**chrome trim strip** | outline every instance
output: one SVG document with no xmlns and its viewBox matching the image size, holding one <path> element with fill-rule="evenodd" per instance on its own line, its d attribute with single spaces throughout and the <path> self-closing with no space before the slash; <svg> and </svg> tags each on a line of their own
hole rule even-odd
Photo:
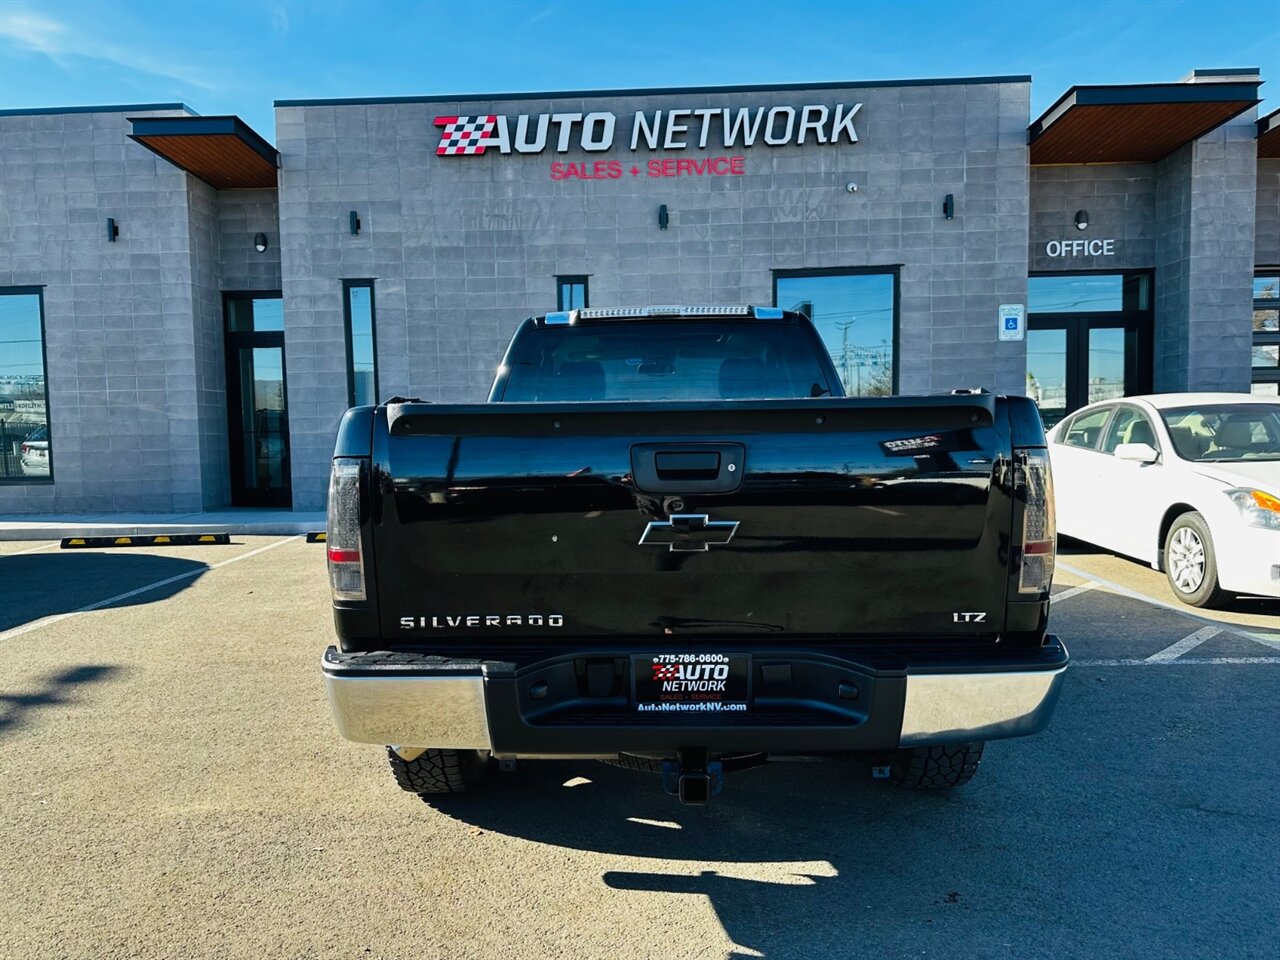
<svg viewBox="0 0 1280 960">
<path fill-rule="evenodd" d="M 481 676 L 446 677 L 394 677 L 336 676 L 326 673 L 325 682 L 332 715 L 338 732 L 347 739 L 364 743 L 461 749 L 492 749 L 485 707 L 484 680 Z"/>
<path fill-rule="evenodd" d="M 998 673 L 908 675 L 900 745 L 908 746 L 1018 737 L 1038 732 L 1046 726 L 1057 700 L 1066 664 L 1053 670 Z"/>
</svg>

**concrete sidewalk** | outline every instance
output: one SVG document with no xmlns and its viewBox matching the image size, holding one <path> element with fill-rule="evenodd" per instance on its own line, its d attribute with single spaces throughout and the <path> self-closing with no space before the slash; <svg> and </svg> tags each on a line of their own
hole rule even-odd
<svg viewBox="0 0 1280 960">
<path fill-rule="evenodd" d="M 239 508 L 204 512 L 173 514 L 112 514 L 0 516 L 0 540 L 51 540 L 74 536 L 118 536 L 175 533 L 226 533 L 240 535 L 285 535 L 324 530 L 326 521 L 325 513 L 319 511 L 309 512 L 269 509 Z"/>
</svg>

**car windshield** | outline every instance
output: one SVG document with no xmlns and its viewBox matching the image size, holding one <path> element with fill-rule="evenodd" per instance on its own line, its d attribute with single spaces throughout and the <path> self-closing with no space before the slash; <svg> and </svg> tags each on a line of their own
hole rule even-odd
<svg viewBox="0 0 1280 960">
<path fill-rule="evenodd" d="M 532 328 L 522 332 L 515 342 L 503 401 L 695 400 L 812 397 L 828 394 L 828 382 L 816 353 L 817 344 L 802 327 L 792 323 L 697 321 L 626 322 Z"/>
<path fill-rule="evenodd" d="M 1177 453 L 1182 459 L 1199 462 L 1244 461 L 1280 461 L 1280 404 L 1242 403 L 1238 404 L 1211 404 L 1164 409 L 1161 413 Z"/>
</svg>

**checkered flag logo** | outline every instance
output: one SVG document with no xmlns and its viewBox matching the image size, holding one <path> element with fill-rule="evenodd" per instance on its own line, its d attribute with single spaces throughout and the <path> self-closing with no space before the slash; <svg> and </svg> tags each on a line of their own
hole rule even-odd
<svg viewBox="0 0 1280 960">
<path fill-rule="evenodd" d="M 674 664 L 652 664 L 653 681 L 663 681 L 678 679 L 678 665 Z"/>
<path fill-rule="evenodd" d="M 436 117 L 434 121 L 435 125 L 443 128 L 440 141 L 436 151 L 439 156 L 474 155 L 483 154 L 488 146 L 495 144 L 496 140 L 492 135 L 497 122 L 496 115 L 469 117 Z"/>
</svg>

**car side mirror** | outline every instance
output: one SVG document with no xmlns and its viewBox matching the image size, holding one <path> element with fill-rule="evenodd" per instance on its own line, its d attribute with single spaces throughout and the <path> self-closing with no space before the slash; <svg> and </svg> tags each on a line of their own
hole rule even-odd
<svg viewBox="0 0 1280 960">
<path fill-rule="evenodd" d="M 1114 454 L 1117 458 L 1146 464 L 1157 462 L 1160 458 L 1159 452 L 1148 443 L 1122 443 L 1115 448 Z"/>
</svg>

